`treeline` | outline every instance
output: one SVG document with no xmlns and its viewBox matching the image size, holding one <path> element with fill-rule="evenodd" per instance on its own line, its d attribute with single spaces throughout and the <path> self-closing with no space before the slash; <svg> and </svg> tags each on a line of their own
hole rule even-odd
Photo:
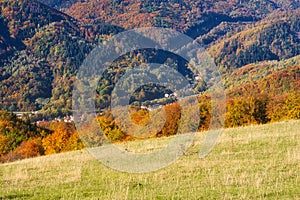
<svg viewBox="0 0 300 200">
<path fill-rule="evenodd" d="M 300 97 L 299 92 L 292 92 L 274 96 L 261 95 L 249 97 L 244 97 L 229 100 L 227 104 L 227 110 L 225 122 L 225 127 L 233 127 L 254 124 L 262 124 L 270 122 L 275 122 L 285 120 L 300 119 Z"/>
<path fill-rule="evenodd" d="M 87 123 L 82 126 L 84 130 L 84 134 L 79 136 L 73 124 L 61 122 L 48 122 L 40 123 L 38 126 L 31 124 L 29 120 L 25 121 L 20 120 L 13 114 L 3 111 L 0 112 L 0 161 L 5 162 L 20 159 L 69 151 L 82 149 L 84 143 L 88 146 L 98 146 L 107 142 L 104 136 L 111 142 L 121 142 L 133 140 L 176 135 L 181 127 L 188 126 L 192 122 L 187 120 L 184 124 L 181 117 L 182 109 L 178 103 L 171 103 L 163 107 L 166 116 L 165 120 L 155 116 L 150 119 L 150 111 L 136 107 L 131 107 L 129 117 L 133 124 L 143 127 L 147 126 L 151 120 L 154 125 L 144 129 L 136 130 L 134 125 L 126 127 L 126 132 L 122 126 L 123 121 L 119 121 L 115 119 L 112 113 L 107 111 L 98 116 L 97 121 Z M 224 127 L 233 127 L 267 123 L 295 119 L 300 119 L 300 93 L 296 91 L 274 95 L 259 94 L 252 96 L 237 97 L 228 99 L 226 103 L 226 111 Z M 205 94 L 198 97 L 198 107 L 200 115 L 200 122 L 198 127 L 198 131 L 204 131 L 210 128 L 212 112 L 211 98 Z M 98 130 L 100 125 L 104 135 L 99 134 Z M 187 112 L 192 113 L 194 108 L 191 107 Z"/>
<path fill-rule="evenodd" d="M 6 162 L 21 159 L 62 152 L 82 149 L 83 147 L 82 143 L 75 129 L 74 124 L 61 122 L 47 122 L 43 123 L 38 126 L 31 123 L 29 119 L 25 120 L 18 119 L 15 114 L 9 113 L 6 111 L 0 111 L 0 162 Z"/>
<path fill-rule="evenodd" d="M 224 127 L 226 128 L 250 125 L 261 124 L 286 120 L 291 120 L 300 119 L 300 96 L 299 92 L 288 92 L 290 93 L 279 94 L 274 96 L 258 94 L 254 96 L 246 96 L 227 99 L 225 107 L 226 107 L 226 111 Z M 187 120 L 186 124 L 181 124 L 181 106 L 177 103 L 172 103 L 162 107 L 166 113 L 166 120 L 161 130 L 158 130 L 153 127 L 146 130 L 153 137 L 160 137 L 169 136 L 177 134 L 179 126 L 187 126 L 191 122 Z M 115 120 L 110 112 L 108 112 L 103 115 L 98 117 L 98 120 L 103 131 L 107 138 L 112 142 L 148 138 L 148 136 L 144 137 L 135 137 L 131 134 L 135 133 L 134 127 L 126 127 L 126 130 L 130 132 L 130 135 L 126 134 L 120 126 L 122 126 L 122 122 Z M 198 128 L 198 131 L 204 131 L 209 129 L 212 118 L 212 112 L 211 97 L 204 95 L 198 97 L 198 105 L 200 116 L 200 120 Z M 141 126 L 147 126 L 150 120 L 149 110 L 137 108 L 131 111 L 130 117 L 132 122 Z M 92 130 L 86 134 L 91 134 L 88 138 L 94 138 Z M 155 119 L 158 127 L 162 119 Z M 102 141 L 98 140 L 98 145 Z M 188 111 L 193 113 L 193 110 Z M 144 133 L 137 133 L 141 135 Z"/>
<path fill-rule="evenodd" d="M 275 67 L 276 64 L 260 66 L 247 66 L 241 69 L 225 81 L 230 82 L 234 81 L 239 84 L 229 84 L 226 89 L 227 97 L 226 105 L 221 105 L 226 107 L 225 123 L 223 127 L 232 127 L 256 124 L 263 124 L 285 120 L 300 119 L 300 65 L 290 66 L 294 59 L 284 62 L 286 66 L 281 66 L 282 69 L 269 74 L 258 78 L 269 67 Z M 184 126 L 186 125 L 181 123 L 181 109 L 178 103 L 172 103 L 162 107 L 165 109 L 167 118 L 163 128 L 156 132 L 153 128 L 154 137 L 167 136 L 176 134 L 180 124 Z M 118 125 L 118 121 L 115 121 L 111 113 L 108 112 L 98 118 L 105 133 L 112 142 L 126 140 L 135 138 L 126 135 Z M 208 130 L 210 125 L 212 112 L 211 101 L 210 95 L 205 93 L 198 97 L 198 105 L 200 116 L 200 122 L 198 127 L 198 131 L 203 131 Z M 137 107 L 131 110 L 131 116 L 132 121 L 138 124 L 146 125 L 149 121 L 149 111 Z M 248 71 L 251 68 L 252 73 L 247 73 L 245 80 L 241 79 L 245 75 L 244 71 Z M 256 81 L 246 81 L 252 77 Z M 281 62 L 276 65 L 284 65 Z M 160 123 L 158 118 L 157 124 Z M 258 67 L 257 71 L 254 67 Z M 189 112 L 193 112 L 193 108 Z"/>
</svg>

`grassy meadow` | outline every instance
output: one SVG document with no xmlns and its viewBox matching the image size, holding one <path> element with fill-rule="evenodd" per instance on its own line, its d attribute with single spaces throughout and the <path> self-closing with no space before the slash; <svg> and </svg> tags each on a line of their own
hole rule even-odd
<svg viewBox="0 0 300 200">
<path fill-rule="evenodd" d="M 204 133 L 198 133 L 193 144 L 185 155 L 168 167 L 155 172 L 140 174 L 131 174 L 116 171 L 106 167 L 96 160 L 85 150 L 35 158 L 0 165 L 0 199 L 123 199 L 225 199 L 300 199 L 300 121 L 288 121 L 273 124 L 226 129 L 222 133 L 220 140 L 211 153 L 205 159 L 199 159 L 197 152 L 200 150 Z M 151 151 L 162 147 L 172 138 L 162 138 L 118 144 L 122 147 L 138 152 Z"/>
</svg>

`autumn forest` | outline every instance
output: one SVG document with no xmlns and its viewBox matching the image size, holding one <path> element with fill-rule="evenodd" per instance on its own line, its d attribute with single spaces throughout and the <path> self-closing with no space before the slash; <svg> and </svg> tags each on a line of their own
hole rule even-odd
<svg viewBox="0 0 300 200">
<path fill-rule="evenodd" d="M 260 124 L 264 124 L 300 118 L 300 2 L 296 0 L 281 1 L 277 0 L 206 0 L 202 1 L 186 0 L 138 0 L 134 1 L 124 0 L 91 0 L 87 1 L 39 0 L 0 0 L 0 111 L 0 162 L 5 162 L 32 157 L 82 149 L 84 145 L 72 120 L 59 120 L 72 116 L 72 92 L 77 73 L 84 60 L 98 44 L 102 44 L 113 36 L 126 30 L 141 27 L 158 27 L 171 28 L 189 36 L 201 44 L 212 57 L 218 68 L 225 89 L 226 97 L 225 107 L 226 111 L 224 128 Z M 97 86 L 95 103 L 98 113 L 97 120 L 107 138 L 112 142 L 130 141 L 140 139 L 127 134 L 118 125 L 109 109 L 111 94 L 116 84 L 127 71 L 142 64 L 153 62 L 168 65 L 180 72 L 194 85 L 197 95 L 200 120 L 197 130 L 204 131 L 209 129 L 212 113 L 212 106 L 208 83 L 204 81 L 193 82 L 195 76 L 187 63 L 179 57 L 169 52 L 148 49 L 131 52 L 115 60 L 104 73 Z M 166 120 L 162 129 L 151 137 L 162 137 L 176 134 L 181 120 L 181 109 L 175 96 L 169 96 L 172 92 L 167 88 L 154 84 L 142 86 L 131 95 L 130 116 L 137 125 L 147 125 L 150 114 L 149 107 L 161 106 L 166 111 Z M 101 138 L 97 138 L 86 123 L 86 137 L 101 143 Z M 17 112 L 28 113 L 19 117 Z"/>
</svg>

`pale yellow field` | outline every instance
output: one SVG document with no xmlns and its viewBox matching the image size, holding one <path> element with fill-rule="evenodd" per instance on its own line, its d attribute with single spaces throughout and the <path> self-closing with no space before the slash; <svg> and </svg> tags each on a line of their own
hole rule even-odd
<svg viewBox="0 0 300 200">
<path fill-rule="evenodd" d="M 175 164 L 161 170 L 149 173 L 133 174 L 119 172 L 106 167 L 96 160 L 85 150 L 31 159 L 0 165 L 0 199 L 133 199 L 300 199 L 300 121 L 291 121 L 267 125 L 237 128 L 224 130 L 219 142 L 211 153 L 205 159 L 199 159 L 197 153 L 200 148 L 204 133 L 198 133 L 193 145 Z M 137 152 L 150 151 L 163 147 L 172 137 L 120 144 L 120 146 Z"/>
</svg>

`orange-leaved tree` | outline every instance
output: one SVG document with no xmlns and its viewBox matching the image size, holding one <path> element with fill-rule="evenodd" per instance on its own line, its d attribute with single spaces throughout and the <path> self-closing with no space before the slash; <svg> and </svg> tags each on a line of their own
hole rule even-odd
<svg viewBox="0 0 300 200">
<path fill-rule="evenodd" d="M 42 140 L 42 143 L 45 150 L 45 154 L 52 154 L 57 153 L 74 150 L 78 150 L 83 148 L 82 142 L 81 141 L 76 130 L 75 129 L 74 124 L 70 123 L 58 122 L 55 130 L 53 133 Z"/>
</svg>

